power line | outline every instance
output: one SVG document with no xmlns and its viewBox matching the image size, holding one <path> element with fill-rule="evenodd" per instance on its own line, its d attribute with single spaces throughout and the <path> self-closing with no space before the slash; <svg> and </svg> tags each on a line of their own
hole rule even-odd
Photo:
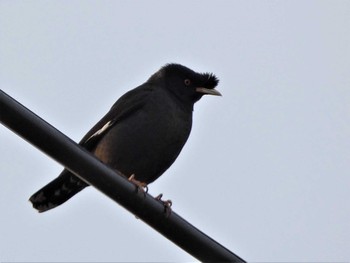
<svg viewBox="0 0 350 263">
<path fill-rule="evenodd" d="M 173 211 L 169 214 L 165 213 L 164 205 L 160 202 L 156 200 L 149 194 L 138 191 L 136 187 L 124 177 L 119 175 L 113 170 L 102 163 L 90 153 L 52 126 L 39 117 L 1 90 L 0 91 L 0 122 L 11 130 L 30 143 L 54 159 L 77 176 L 108 196 L 170 240 L 187 252 L 199 260 L 206 262 L 245 262 L 245 261 L 183 219 Z"/>
</svg>

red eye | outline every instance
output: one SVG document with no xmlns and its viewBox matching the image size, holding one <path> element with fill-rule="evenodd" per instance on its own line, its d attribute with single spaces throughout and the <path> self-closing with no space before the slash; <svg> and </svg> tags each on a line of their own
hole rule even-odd
<svg viewBox="0 0 350 263">
<path fill-rule="evenodd" d="M 184 82 L 185 85 L 188 86 L 191 84 L 191 80 L 189 79 L 185 79 Z"/>
</svg>

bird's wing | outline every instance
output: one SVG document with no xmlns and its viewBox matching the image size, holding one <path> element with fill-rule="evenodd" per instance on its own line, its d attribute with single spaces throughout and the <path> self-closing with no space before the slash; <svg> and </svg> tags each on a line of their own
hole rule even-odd
<svg viewBox="0 0 350 263">
<path fill-rule="evenodd" d="M 98 142 L 111 127 L 134 113 L 142 108 L 145 104 L 149 95 L 150 95 L 153 90 L 152 86 L 144 84 L 130 91 L 125 94 L 114 104 L 110 110 L 82 139 L 79 144 L 88 150 L 90 150 L 94 148 Z"/>
</svg>

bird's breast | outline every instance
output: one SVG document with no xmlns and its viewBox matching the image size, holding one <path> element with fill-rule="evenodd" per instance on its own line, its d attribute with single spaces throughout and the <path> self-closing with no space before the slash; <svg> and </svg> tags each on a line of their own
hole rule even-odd
<svg viewBox="0 0 350 263">
<path fill-rule="evenodd" d="M 152 182 L 162 174 L 176 159 L 188 138 L 191 130 L 192 122 L 192 112 L 186 112 L 171 100 L 163 100 L 162 103 L 152 101 L 131 116 L 114 125 L 105 135 L 98 144 L 94 152 L 97 157 L 112 167 L 127 175 L 135 174 L 135 179 L 148 183 Z"/>
</svg>

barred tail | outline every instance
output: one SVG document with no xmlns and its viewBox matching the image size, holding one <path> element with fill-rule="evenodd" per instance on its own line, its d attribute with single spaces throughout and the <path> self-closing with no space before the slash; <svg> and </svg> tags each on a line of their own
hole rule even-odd
<svg viewBox="0 0 350 263">
<path fill-rule="evenodd" d="M 41 189 L 31 196 L 29 200 L 33 205 L 34 208 L 38 210 L 38 212 L 44 212 L 60 205 L 82 190 L 88 185 L 77 177 L 65 169 L 59 176 Z"/>
</svg>

